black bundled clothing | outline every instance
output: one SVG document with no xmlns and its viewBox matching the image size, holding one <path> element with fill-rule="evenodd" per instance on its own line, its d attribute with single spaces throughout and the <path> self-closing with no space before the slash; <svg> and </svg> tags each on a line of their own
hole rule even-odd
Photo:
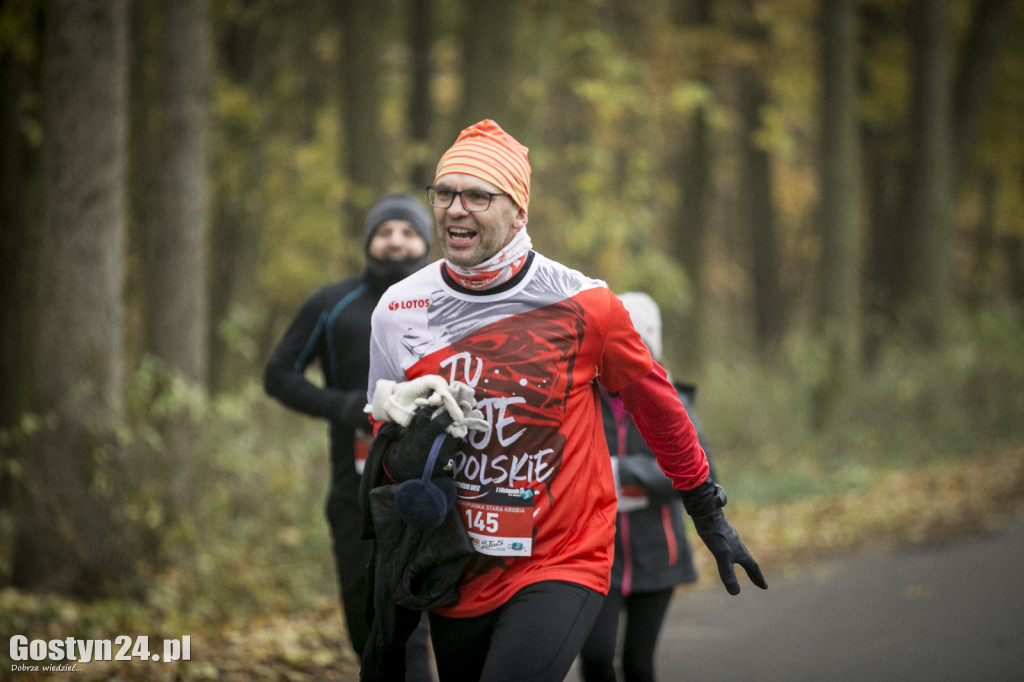
<svg viewBox="0 0 1024 682">
<path fill-rule="evenodd" d="M 362 656 L 361 679 L 377 681 L 403 680 L 405 672 L 405 644 L 425 611 L 454 603 L 458 598 L 458 585 L 473 553 L 469 538 L 456 510 L 450 507 L 441 525 L 430 530 L 421 530 L 406 524 L 397 510 L 395 496 L 398 485 L 389 480 L 383 469 L 384 452 L 403 435 L 403 428 L 390 422 L 381 427 L 368 455 L 360 495 L 363 512 L 363 537 L 375 541 L 369 573 L 369 588 L 373 595 L 370 611 L 371 626 L 368 641 Z"/>
</svg>

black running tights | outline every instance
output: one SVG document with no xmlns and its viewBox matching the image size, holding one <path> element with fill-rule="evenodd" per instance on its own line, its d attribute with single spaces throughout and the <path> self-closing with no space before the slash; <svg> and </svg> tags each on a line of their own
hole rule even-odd
<svg viewBox="0 0 1024 682">
<path fill-rule="evenodd" d="M 473 618 L 449 618 L 430 613 L 430 629 L 440 682 L 562 682 L 569 671 L 599 612 L 603 598 L 600 593 L 573 583 L 558 581 L 546 581 L 526 586 L 495 611 Z"/>
</svg>

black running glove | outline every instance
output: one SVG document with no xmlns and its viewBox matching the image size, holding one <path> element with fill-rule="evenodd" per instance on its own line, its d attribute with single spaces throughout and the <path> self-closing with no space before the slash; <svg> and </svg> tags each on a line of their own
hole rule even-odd
<svg viewBox="0 0 1024 682">
<path fill-rule="evenodd" d="M 723 489 L 709 478 L 703 483 L 690 491 L 679 491 L 687 512 L 692 518 L 696 531 L 715 558 L 721 579 L 728 592 L 733 595 L 740 593 L 740 586 L 735 575 L 733 564 L 738 564 L 743 567 L 753 584 L 763 589 L 767 589 L 767 584 L 760 568 L 740 539 L 736 530 L 726 519 L 722 510 L 726 503 L 726 497 Z"/>
<path fill-rule="evenodd" d="M 365 391 L 355 390 L 342 392 L 335 414 L 335 420 L 346 428 L 352 429 L 361 428 L 369 430 L 368 414 L 364 410 L 366 403 Z"/>
</svg>

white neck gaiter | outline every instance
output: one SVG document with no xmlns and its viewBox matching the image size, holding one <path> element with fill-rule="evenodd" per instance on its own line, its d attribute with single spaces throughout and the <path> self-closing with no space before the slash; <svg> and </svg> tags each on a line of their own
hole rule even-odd
<svg viewBox="0 0 1024 682">
<path fill-rule="evenodd" d="M 476 266 L 468 267 L 457 266 L 445 260 L 445 266 L 452 277 L 459 285 L 471 290 L 486 290 L 500 285 L 511 279 L 521 269 L 533 245 L 525 228 L 518 231 L 510 243 L 488 260 Z"/>
</svg>

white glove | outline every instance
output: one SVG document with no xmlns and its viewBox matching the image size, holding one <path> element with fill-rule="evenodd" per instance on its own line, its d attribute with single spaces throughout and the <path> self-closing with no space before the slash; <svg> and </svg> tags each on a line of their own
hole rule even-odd
<svg viewBox="0 0 1024 682">
<path fill-rule="evenodd" d="M 403 426 L 409 426 L 417 409 L 426 406 L 436 407 L 435 415 L 441 410 L 447 410 L 454 422 L 445 430 L 456 438 L 465 438 L 469 430 L 488 431 L 489 425 L 481 411 L 475 408 L 476 401 L 474 390 L 466 384 L 456 381 L 450 385 L 438 375 L 427 375 L 405 382 L 396 382 L 382 379 L 377 381 L 371 406 L 371 413 L 377 421 L 393 421 Z"/>
<path fill-rule="evenodd" d="M 463 382 L 453 381 L 450 386 L 453 397 L 465 416 L 461 420 L 456 418 L 446 431 L 457 438 L 465 438 L 470 429 L 482 432 L 486 432 L 489 428 L 489 424 L 483 415 L 482 411 L 475 408 L 476 403 L 475 392 L 473 388 Z"/>
<path fill-rule="evenodd" d="M 371 414 L 376 421 L 393 421 L 404 427 L 409 425 L 417 409 L 423 405 L 434 404 L 439 406 L 443 404 L 451 412 L 453 419 L 460 419 L 464 416 L 449 389 L 448 383 L 438 375 L 427 375 L 405 382 L 396 382 L 382 379 L 377 381 L 371 405 Z"/>
</svg>

